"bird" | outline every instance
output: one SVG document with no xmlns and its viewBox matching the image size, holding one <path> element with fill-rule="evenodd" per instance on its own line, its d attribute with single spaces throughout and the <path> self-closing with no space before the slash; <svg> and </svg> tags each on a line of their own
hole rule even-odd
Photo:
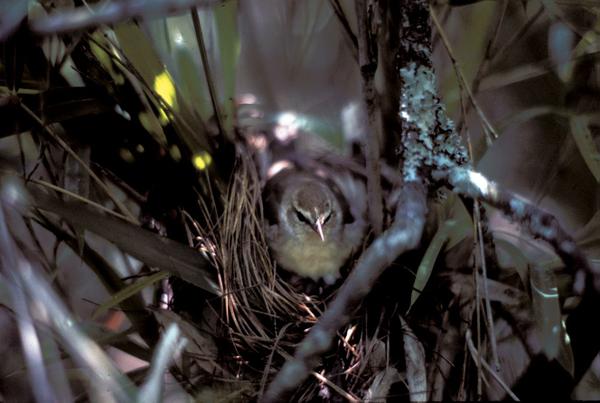
<svg viewBox="0 0 600 403">
<path fill-rule="evenodd" d="M 352 206 L 348 197 L 364 198 L 364 187 L 358 182 L 353 181 L 350 175 L 340 175 L 336 178 L 299 169 L 292 166 L 285 169 L 271 177 L 264 188 L 265 214 L 268 220 L 266 234 L 269 245 L 279 266 L 288 271 L 315 281 L 322 279 L 328 285 L 334 284 L 340 276 L 340 269 L 352 254 L 361 245 L 364 235 L 366 224 L 360 204 Z"/>
</svg>

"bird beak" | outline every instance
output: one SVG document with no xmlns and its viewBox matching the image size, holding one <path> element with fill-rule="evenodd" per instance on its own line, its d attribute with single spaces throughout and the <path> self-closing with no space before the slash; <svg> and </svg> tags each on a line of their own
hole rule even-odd
<svg viewBox="0 0 600 403">
<path fill-rule="evenodd" d="M 323 218 L 321 217 L 319 217 L 316 221 L 313 228 L 318 234 L 320 237 L 321 241 L 325 242 L 322 225 Z"/>
</svg>

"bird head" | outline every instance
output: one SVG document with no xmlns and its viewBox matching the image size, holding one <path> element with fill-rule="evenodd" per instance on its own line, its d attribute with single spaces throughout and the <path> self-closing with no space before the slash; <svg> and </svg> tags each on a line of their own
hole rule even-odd
<svg viewBox="0 0 600 403">
<path fill-rule="evenodd" d="M 324 184 L 318 181 L 301 181 L 293 186 L 292 193 L 289 204 L 287 214 L 288 221 L 298 234 L 305 237 L 312 233 L 317 234 L 324 243 L 332 233 L 341 229 L 341 215 L 339 203 L 331 190 Z"/>
</svg>

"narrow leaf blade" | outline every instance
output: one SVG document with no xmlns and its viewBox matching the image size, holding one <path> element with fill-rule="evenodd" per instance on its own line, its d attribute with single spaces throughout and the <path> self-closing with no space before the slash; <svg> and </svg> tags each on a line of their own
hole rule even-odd
<svg viewBox="0 0 600 403">
<path fill-rule="evenodd" d="M 589 169 L 598 183 L 600 181 L 600 153 L 599 153 L 588 126 L 588 119 L 580 116 L 575 116 L 570 119 L 571 132 L 580 153 Z"/>
</svg>

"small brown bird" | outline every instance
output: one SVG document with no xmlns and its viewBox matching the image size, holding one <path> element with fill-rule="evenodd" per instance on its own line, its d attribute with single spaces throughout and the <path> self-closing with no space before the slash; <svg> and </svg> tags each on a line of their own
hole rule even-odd
<svg viewBox="0 0 600 403">
<path fill-rule="evenodd" d="M 285 269 L 316 281 L 322 278 L 327 283 L 332 285 L 339 276 L 339 270 L 363 239 L 365 228 L 365 222 L 359 209 L 351 209 L 347 199 L 340 187 L 334 181 L 310 173 L 287 168 L 270 179 L 265 190 L 265 203 L 266 215 L 269 222 L 267 226 L 267 236 L 270 246 L 279 265 Z M 346 191 L 353 191 L 354 184 Z M 342 186 L 345 181 L 338 181 Z"/>
</svg>

